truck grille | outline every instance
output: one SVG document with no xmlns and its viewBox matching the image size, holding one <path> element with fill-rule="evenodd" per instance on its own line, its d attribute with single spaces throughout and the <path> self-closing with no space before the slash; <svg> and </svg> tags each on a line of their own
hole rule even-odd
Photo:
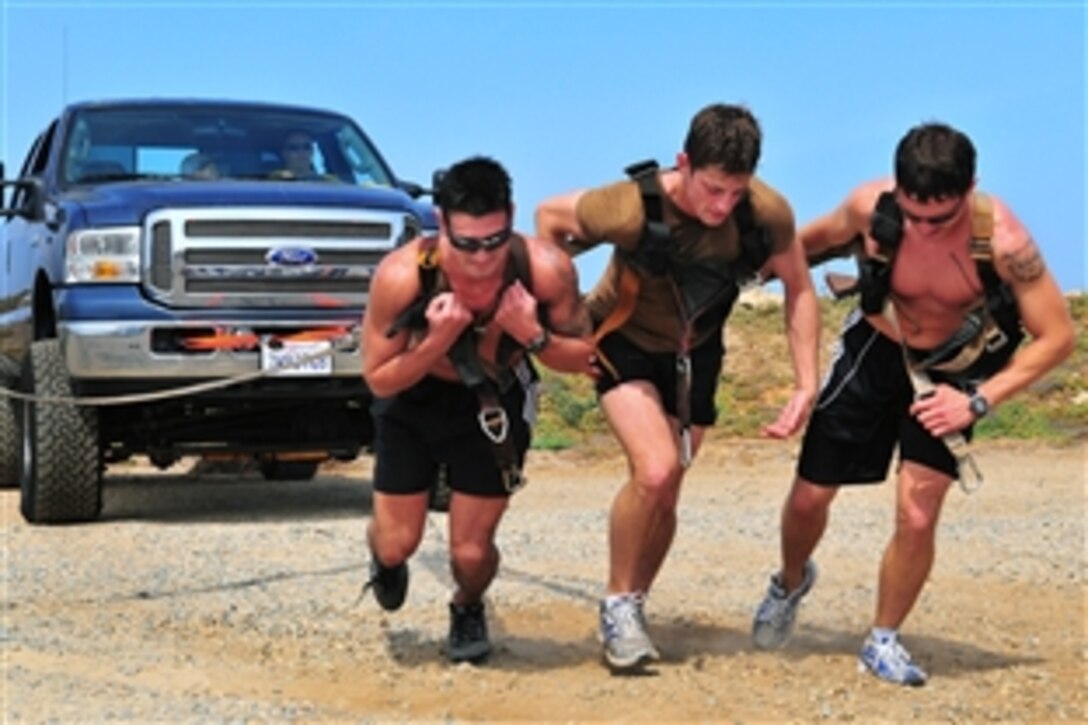
<svg viewBox="0 0 1088 725">
<path fill-rule="evenodd" d="M 414 232 L 403 213 L 347 209 L 278 208 L 220 208 L 163 210 L 150 214 L 145 225 L 144 281 L 150 294 L 165 304 L 180 307 L 334 307 L 366 305 L 370 279 L 379 261 L 402 239 Z"/>
</svg>

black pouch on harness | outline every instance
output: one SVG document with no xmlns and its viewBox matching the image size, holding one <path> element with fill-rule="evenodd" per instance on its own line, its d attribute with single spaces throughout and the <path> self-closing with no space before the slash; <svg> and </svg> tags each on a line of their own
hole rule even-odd
<svg viewBox="0 0 1088 725">
<path fill-rule="evenodd" d="M 891 266 L 886 261 L 874 258 L 866 258 L 858 261 L 859 275 L 857 287 L 860 297 L 860 306 L 863 312 L 868 315 L 879 314 L 883 309 L 884 304 L 890 290 Z"/>
<path fill-rule="evenodd" d="M 859 276 L 858 289 L 860 293 L 860 307 L 865 314 L 880 314 L 890 289 L 892 262 L 903 237 L 903 223 L 901 210 L 892 192 L 883 192 L 879 197 L 870 218 L 870 235 L 878 243 L 882 257 L 867 257 L 859 262 Z"/>
</svg>

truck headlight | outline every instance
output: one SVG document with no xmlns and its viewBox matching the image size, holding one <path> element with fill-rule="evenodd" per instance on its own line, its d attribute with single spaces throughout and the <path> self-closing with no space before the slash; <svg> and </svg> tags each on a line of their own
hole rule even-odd
<svg viewBox="0 0 1088 725">
<path fill-rule="evenodd" d="M 68 235 L 66 250 L 66 283 L 98 282 L 103 283 L 139 282 L 139 263 L 140 231 L 139 227 L 120 227 L 116 228 L 79 230 Z"/>
</svg>

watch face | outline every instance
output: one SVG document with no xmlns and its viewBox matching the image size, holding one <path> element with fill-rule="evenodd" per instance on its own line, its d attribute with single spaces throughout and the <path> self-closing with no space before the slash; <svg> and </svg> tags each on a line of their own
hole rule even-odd
<svg viewBox="0 0 1088 725">
<path fill-rule="evenodd" d="M 970 398 L 969 404 L 969 408 L 972 413 L 979 417 L 986 415 L 989 410 L 989 405 L 985 398 L 976 394 Z"/>
</svg>

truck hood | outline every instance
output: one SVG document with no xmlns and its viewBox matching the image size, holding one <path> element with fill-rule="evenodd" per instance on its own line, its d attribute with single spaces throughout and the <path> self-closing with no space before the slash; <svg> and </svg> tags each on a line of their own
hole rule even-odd
<svg viewBox="0 0 1088 725">
<path fill-rule="evenodd" d="M 286 182 L 221 180 L 205 182 L 179 181 L 162 182 L 118 182 L 72 191 L 66 196 L 70 202 L 78 205 L 89 227 L 139 225 L 149 212 L 163 208 L 274 206 L 358 208 L 415 213 L 423 222 L 424 228 L 436 225 L 433 206 L 414 200 L 401 190 L 387 187 L 361 187 L 329 182 Z"/>
</svg>

